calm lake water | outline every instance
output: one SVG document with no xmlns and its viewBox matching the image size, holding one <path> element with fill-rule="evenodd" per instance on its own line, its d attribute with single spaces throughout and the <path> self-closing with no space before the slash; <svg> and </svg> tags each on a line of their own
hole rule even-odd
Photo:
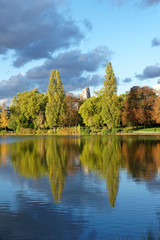
<svg viewBox="0 0 160 240">
<path fill-rule="evenodd" d="M 0 137 L 0 240 L 13 239 L 59 240 L 100 239 L 141 239 L 141 236 L 145 236 L 150 229 L 157 233 L 160 225 L 160 137 L 154 136 L 102 136 L 96 137 L 84 137 L 80 138 L 68 137 Z"/>
</svg>

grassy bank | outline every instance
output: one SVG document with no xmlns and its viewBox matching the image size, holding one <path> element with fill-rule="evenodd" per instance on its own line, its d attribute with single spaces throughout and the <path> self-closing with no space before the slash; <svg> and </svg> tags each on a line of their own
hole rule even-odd
<svg viewBox="0 0 160 240">
<path fill-rule="evenodd" d="M 23 128 L 17 131 L 5 130 L 0 130 L 0 134 L 1 136 L 10 135 L 14 135 L 12 136 L 19 135 L 66 135 L 70 136 L 97 135 L 160 135 L 160 127 L 145 127 L 147 128 L 141 127 L 135 128 L 129 127 L 110 129 L 105 128 L 101 129 L 92 128 L 84 127 L 76 126 L 78 127 L 64 127 L 58 128 L 56 129 L 56 133 L 51 129 L 37 129 L 39 130 L 28 128 Z"/>
</svg>

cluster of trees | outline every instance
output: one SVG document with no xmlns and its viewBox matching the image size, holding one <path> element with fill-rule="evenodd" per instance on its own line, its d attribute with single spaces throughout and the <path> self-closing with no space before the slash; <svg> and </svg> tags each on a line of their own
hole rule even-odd
<svg viewBox="0 0 160 240">
<path fill-rule="evenodd" d="M 104 86 L 101 90 L 97 92 L 95 96 L 85 100 L 83 102 L 72 94 L 67 94 L 64 90 L 63 84 L 62 84 L 58 70 L 52 70 L 50 78 L 47 93 L 45 94 L 41 93 L 36 89 L 17 94 L 13 99 L 13 103 L 10 107 L 10 111 L 9 120 L 5 105 L 2 106 L 0 116 L 0 127 L 5 128 L 7 127 L 14 130 L 23 128 L 42 129 L 46 128 L 53 129 L 55 133 L 57 127 L 65 126 L 69 127 L 78 125 L 83 123 L 85 126 L 93 128 L 101 128 L 106 125 L 108 129 L 113 129 L 122 125 L 130 125 L 134 126 L 143 125 L 160 124 L 160 96 L 157 96 L 154 90 L 148 87 L 137 87 L 139 86 L 132 87 L 128 93 L 117 96 L 117 81 L 112 66 L 111 61 L 107 65 Z"/>
<path fill-rule="evenodd" d="M 120 122 L 120 107 L 119 100 L 117 94 L 117 83 L 116 78 L 114 74 L 111 62 L 110 61 L 107 65 L 106 69 L 106 73 L 105 77 L 104 86 L 98 93 L 97 91 L 97 95 L 95 98 L 94 96 L 89 99 L 86 100 L 81 106 L 79 110 L 79 112 L 81 115 L 86 126 L 100 128 L 106 125 L 109 129 L 114 128 L 118 126 Z"/>
<path fill-rule="evenodd" d="M 154 124 L 160 124 L 160 96 L 156 94 L 156 92 L 151 88 L 146 86 L 144 87 L 135 86 L 130 89 L 130 91 L 117 97 L 117 85 L 116 78 L 113 71 L 112 64 L 108 63 L 106 68 L 106 72 L 104 84 L 104 87 L 98 92 L 96 97 L 92 97 L 84 102 L 80 108 L 79 112 L 81 115 L 86 126 L 100 128 L 106 125 L 109 129 L 113 129 L 116 127 L 130 125 L 128 126 L 132 126 L 145 125 L 143 126 Z"/>
<path fill-rule="evenodd" d="M 69 126 L 69 127 L 77 125 L 80 121 L 80 116 L 78 112 L 79 106 L 82 102 L 72 94 L 65 93 L 63 85 L 61 81 L 60 76 L 58 71 L 53 70 L 51 73 L 50 79 L 48 87 L 46 94 L 41 93 L 36 89 L 30 91 L 26 91 L 22 93 L 18 93 L 14 98 L 10 107 L 10 115 L 7 128 L 15 130 L 23 128 L 42 129 L 47 128 L 53 129 L 55 132 L 57 127 L 62 126 Z"/>
</svg>

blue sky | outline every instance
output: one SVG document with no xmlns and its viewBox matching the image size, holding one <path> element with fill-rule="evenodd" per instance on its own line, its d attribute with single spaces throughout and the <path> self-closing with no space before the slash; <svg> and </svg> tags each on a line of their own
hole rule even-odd
<svg viewBox="0 0 160 240">
<path fill-rule="evenodd" d="M 50 73 L 52 69 L 58 69 L 66 91 L 75 93 L 79 93 L 84 87 L 89 86 L 92 92 L 99 89 L 103 86 L 105 70 L 107 62 L 111 60 L 118 83 L 118 94 L 124 93 L 129 90 L 132 86 L 154 86 L 160 79 L 160 63 L 159 59 L 160 47 L 160 31 L 159 27 L 160 19 L 160 0 L 80 0 L 29 0 L 25 1 L 17 0 L 0 0 L 0 63 L 1 69 L 0 82 L 0 103 L 11 100 L 17 93 L 36 88 L 41 92 L 46 92 L 49 80 Z"/>
</svg>

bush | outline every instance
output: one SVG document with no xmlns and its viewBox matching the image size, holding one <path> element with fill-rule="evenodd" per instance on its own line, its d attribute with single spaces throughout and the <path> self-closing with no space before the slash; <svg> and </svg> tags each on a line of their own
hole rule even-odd
<svg viewBox="0 0 160 240">
<path fill-rule="evenodd" d="M 8 123 L 8 128 L 12 130 L 16 131 L 16 130 L 18 126 L 17 121 L 16 123 L 16 118 L 15 117 L 11 115 L 11 116 Z"/>
<path fill-rule="evenodd" d="M 37 135 L 43 135 L 47 134 L 48 131 L 44 129 L 38 129 L 36 132 Z"/>
<path fill-rule="evenodd" d="M 18 133 L 20 135 L 29 135 L 37 133 L 36 132 L 36 130 L 31 128 L 21 128 L 20 130 L 18 129 L 17 128 L 16 133 Z"/>
<path fill-rule="evenodd" d="M 101 135 L 106 135 L 112 133 L 112 130 L 110 129 L 102 129 L 101 133 L 103 134 Z"/>
<path fill-rule="evenodd" d="M 90 129 L 89 127 L 84 127 L 80 129 L 81 136 L 82 135 L 90 135 L 91 130 Z"/>
<path fill-rule="evenodd" d="M 54 134 L 53 129 L 49 129 L 48 132 L 48 134 Z"/>
<path fill-rule="evenodd" d="M 114 128 L 116 129 L 112 129 L 112 134 L 114 135 L 123 131 L 123 130 L 119 128 Z"/>
<path fill-rule="evenodd" d="M 126 133 L 131 133 L 132 131 L 133 130 L 126 128 L 128 129 L 123 129 L 123 132 Z"/>
<path fill-rule="evenodd" d="M 17 135 L 20 131 L 20 128 L 18 126 L 15 132 L 16 132 Z"/>
<path fill-rule="evenodd" d="M 7 131 L 5 130 L 0 130 L 0 134 L 2 135 L 6 135 Z"/>
<path fill-rule="evenodd" d="M 102 135 L 105 135 L 110 134 L 114 135 L 123 131 L 121 128 L 107 129 L 106 128 L 101 131 Z"/>
</svg>

